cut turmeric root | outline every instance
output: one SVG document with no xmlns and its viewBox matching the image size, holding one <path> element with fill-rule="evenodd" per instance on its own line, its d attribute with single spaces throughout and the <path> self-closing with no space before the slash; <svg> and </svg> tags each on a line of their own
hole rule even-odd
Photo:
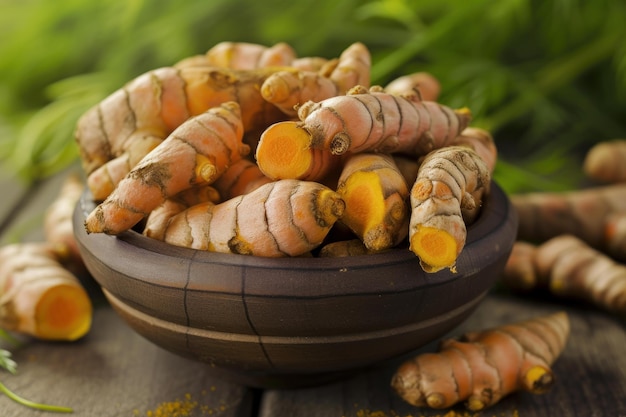
<svg viewBox="0 0 626 417">
<path fill-rule="evenodd" d="M 234 162 L 248 154 L 250 148 L 242 142 L 243 130 L 239 105 L 235 102 L 226 102 L 186 121 L 152 151 L 121 181 L 113 192 L 87 216 L 85 224 L 87 233 L 98 233 L 117 234 L 131 228 L 167 199 L 183 191 L 196 185 L 212 183 Z"/>
<path fill-rule="evenodd" d="M 247 194 L 216 204 L 211 203 L 195 205 L 171 218 L 164 233 L 164 241 L 173 245 L 208 251 L 270 257 L 301 256 L 320 245 L 337 219 L 343 214 L 346 205 L 336 192 L 318 183 L 287 179 L 268 183 Z"/>
<path fill-rule="evenodd" d="M 339 166 L 340 158 L 324 149 L 310 148 L 310 135 L 295 122 L 289 121 L 282 121 L 274 124 L 265 129 L 260 138 L 255 153 L 255 157 L 260 170 L 270 179 L 295 179 L 311 181 L 320 181 Z"/>
<path fill-rule="evenodd" d="M 424 160 L 419 169 L 417 179 L 413 185 L 410 193 L 411 211 L 409 230 L 409 239 L 410 249 L 419 257 L 422 268 L 427 272 L 436 272 L 447 267 L 454 273 L 457 259 L 465 244 L 467 230 L 465 224 L 472 221 L 478 214 L 484 194 L 489 192 L 491 175 L 484 161 L 470 148 L 458 146 L 452 146 L 432 151 Z"/>
<path fill-rule="evenodd" d="M 408 187 L 403 176 L 395 164 L 393 159 L 390 155 L 373 153 L 362 153 L 352 155 L 345 161 L 338 181 L 337 192 L 346 203 L 346 209 L 340 221 L 351 229 L 363 242 L 366 248 L 371 251 L 382 251 L 397 245 L 407 236 L 409 215 L 408 202 Z"/>
<path fill-rule="evenodd" d="M 522 390 L 537 394 L 546 393 L 555 382 L 551 366 L 562 352 L 569 336 L 569 320 L 565 312 L 553 314 L 478 332 L 467 333 L 458 339 L 443 340 L 437 353 L 425 353 L 408 360 L 398 368 L 391 381 L 392 388 L 408 403 L 419 407 L 426 406 L 437 409 L 448 408 L 462 401 L 469 410 L 479 411 L 495 404 L 511 393 Z"/>
<path fill-rule="evenodd" d="M 8 245 L 0 248 L 0 328 L 29 335 L 41 339 L 49 340 L 72 341 L 83 337 L 90 329 L 92 318 L 92 306 L 89 296 L 76 277 L 59 262 L 55 248 L 49 243 L 22 243 Z"/>
<path fill-rule="evenodd" d="M 302 126 L 311 136 L 311 147 L 326 149 L 337 155 L 370 151 L 390 153 L 398 152 L 414 155 L 424 155 L 433 150 L 446 146 L 466 128 L 472 116 L 468 109 L 454 110 L 435 102 L 422 101 L 415 97 L 398 96 L 383 92 L 375 88 L 370 90 L 357 86 L 343 96 L 338 96 L 317 102 L 309 101 L 300 107 L 298 113 Z"/>
<path fill-rule="evenodd" d="M 559 298 L 584 300 L 602 309 L 626 316 L 626 266 L 616 261 L 595 249 L 582 240 L 572 235 L 563 234 L 553 238 L 537 246 L 521 241 L 516 242 L 512 253 L 519 256 L 509 257 L 503 276 L 503 282 L 512 289 L 528 291 L 535 289 L 545 289 Z"/>
</svg>

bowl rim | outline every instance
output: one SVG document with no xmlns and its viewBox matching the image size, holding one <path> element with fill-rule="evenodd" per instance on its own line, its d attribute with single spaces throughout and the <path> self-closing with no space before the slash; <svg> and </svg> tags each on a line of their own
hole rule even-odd
<svg viewBox="0 0 626 417">
<path fill-rule="evenodd" d="M 136 261 L 121 267 L 118 255 L 130 251 L 130 258 L 146 257 L 158 265 L 166 267 L 177 263 L 179 270 L 206 270 L 208 274 L 215 267 L 240 268 L 250 294 L 262 295 L 264 285 L 274 288 L 272 295 L 281 296 L 276 292 L 277 284 L 281 282 L 290 285 L 302 275 L 306 274 L 306 284 L 298 284 L 298 294 L 293 292 L 294 286 L 285 289 L 285 296 L 308 298 L 327 295 L 336 291 L 325 289 L 329 282 L 337 282 L 337 274 L 341 275 L 340 287 L 348 294 L 358 294 L 411 291 L 420 286 L 444 285 L 450 281 L 474 274 L 485 266 L 497 261 L 502 251 L 510 251 L 517 234 L 517 216 L 505 192 L 493 179 L 480 214 L 476 220 L 468 227 L 466 244 L 457 261 L 457 273 L 445 269 L 435 273 L 425 273 L 419 265 L 419 258 L 406 247 L 392 249 L 383 253 L 337 258 L 286 257 L 276 258 L 237 254 L 211 252 L 176 246 L 145 236 L 134 230 L 125 231 L 118 235 L 88 234 L 82 226 L 86 217 L 96 206 L 88 189 L 84 191 L 76 206 L 74 216 L 74 231 L 81 251 L 86 251 L 101 262 L 135 280 L 142 281 L 156 287 L 170 287 L 200 291 L 220 288 L 218 292 L 242 294 L 242 282 L 228 282 L 215 277 L 214 282 L 199 286 L 190 286 L 189 276 L 174 277 L 168 276 L 141 276 L 140 267 Z M 395 277 L 382 277 L 380 285 L 363 286 L 359 276 L 364 270 L 403 266 L 413 265 L 415 278 L 389 288 L 388 281 Z M 252 273 L 270 269 L 277 273 L 273 278 L 264 278 L 264 283 L 256 283 Z M 471 253 L 473 249 L 481 250 L 485 259 L 477 263 Z M 491 243 L 489 237 L 499 237 Z M 395 276 L 398 282 L 404 280 Z M 95 276 L 96 282 L 103 283 Z"/>
</svg>

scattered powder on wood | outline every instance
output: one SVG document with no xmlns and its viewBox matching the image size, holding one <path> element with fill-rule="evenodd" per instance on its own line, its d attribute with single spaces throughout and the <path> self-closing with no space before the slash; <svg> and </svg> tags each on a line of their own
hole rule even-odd
<svg viewBox="0 0 626 417">
<path fill-rule="evenodd" d="M 452 411 L 443 412 L 443 414 L 425 414 L 421 413 L 413 414 L 400 414 L 392 410 L 387 412 L 383 411 L 375 411 L 367 409 L 358 409 L 355 414 L 356 417 L 480 417 L 520 417 L 518 411 L 514 410 L 511 414 L 505 414 L 501 413 L 492 415 L 488 413 L 488 410 L 481 413 L 475 413 L 464 411 L 460 412 Z M 343 417 L 348 417 L 344 415 Z"/>
<path fill-rule="evenodd" d="M 181 417 L 204 416 L 217 416 L 228 409 L 226 404 L 221 403 L 216 406 L 212 406 L 201 404 L 188 393 L 181 399 L 176 399 L 173 401 L 160 402 L 155 408 L 147 411 L 142 415 L 146 417 Z M 140 411 L 135 409 L 133 415 L 137 417 L 142 416 Z M 206 391 L 202 391 L 202 396 L 206 395 Z M 211 391 L 215 391 L 215 387 L 211 387 Z"/>
</svg>

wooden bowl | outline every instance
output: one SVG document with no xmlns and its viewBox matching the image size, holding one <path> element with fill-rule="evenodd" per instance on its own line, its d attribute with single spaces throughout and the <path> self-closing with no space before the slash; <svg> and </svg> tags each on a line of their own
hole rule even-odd
<svg viewBox="0 0 626 417">
<path fill-rule="evenodd" d="M 83 195 L 74 212 L 74 230 L 86 266 L 118 314 L 137 332 L 154 343 L 174 353 L 198 360 L 225 378 L 251 386 L 284 388 L 320 384 L 414 350 L 442 336 L 463 321 L 474 309 L 499 277 L 516 237 L 517 217 L 505 193 L 494 183 L 481 215 L 469 229 L 467 243 L 458 260 L 456 274 L 447 270 L 429 275 L 422 271 L 417 257 L 404 247 L 381 254 L 343 258 L 267 258 L 243 255 L 213 253 L 172 246 L 131 231 L 115 236 L 86 233 L 83 226 L 86 216 L 95 206 L 88 191 Z"/>
</svg>

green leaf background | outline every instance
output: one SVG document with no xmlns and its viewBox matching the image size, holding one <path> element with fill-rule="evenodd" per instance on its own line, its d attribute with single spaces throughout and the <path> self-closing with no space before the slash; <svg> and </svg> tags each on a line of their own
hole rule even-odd
<svg viewBox="0 0 626 417">
<path fill-rule="evenodd" d="M 84 111 L 139 74 L 207 50 L 220 41 L 245 41 L 270 45 L 283 40 L 292 45 L 300 56 L 335 57 L 356 40 L 368 45 L 373 57 L 372 81 L 380 85 L 400 75 L 416 71 L 429 71 L 441 81 L 443 89 L 440 101 L 453 107 L 470 107 L 474 116 L 472 124 L 490 129 L 501 153 L 494 177 L 509 192 L 532 190 L 563 190 L 579 186 L 585 180 L 580 167 L 585 152 L 598 141 L 626 137 L 626 3 L 622 0 L 385 0 L 306 0 L 300 1 L 254 0 L 113 0 L 97 2 L 78 0 L 0 0 L 0 163 L 26 181 L 41 179 L 64 169 L 79 158 L 72 134 L 76 121 Z"/>
</svg>

